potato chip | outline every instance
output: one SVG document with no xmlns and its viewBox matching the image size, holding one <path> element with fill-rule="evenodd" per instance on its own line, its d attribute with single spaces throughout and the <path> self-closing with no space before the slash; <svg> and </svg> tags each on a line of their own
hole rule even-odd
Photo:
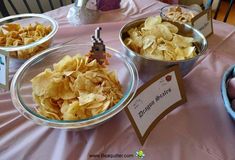
<svg viewBox="0 0 235 160">
<path fill-rule="evenodd" d="M 161 24 L 162 20 L 160 16 L 156 16 L 158 17 L 151 17 L 147 18 L 144 24 L 144 29 L 150 29 L 154 28 L 159 24 Z"/>
<path fill-rule="evenodd" d="M 160 31 L 160 33 L 161 33 L 163 38 L 167 40 L 172 40 L 173 36 L 171 32 L 166 25 L 162 24 L 159 24 L 158 27 Z"/>
<path fill-rule="evenodd" d="M 147 18 L 145 22 L 138 27 L 132 28 L 126 32 L 130 36 L 124 39 L 124 43 L 131 49 L 136 52 L 142 55 L 150 58 L 168 61 L 184 60 L 187 59 L 192 58 L 197 55 L 195 46 L 193 44 L 195 40 L 191 37 L 185 37 L 178 34 L 178 28 L 174 25 L 168 22 L 162 22 L 160 16 L 152 17 Z"/>
<path fill-rule="evenodd" d="M 151 35 L 147 35 L 149 36 L 145 36 L 143 39 L 143 48 L 144 50 L 148 48 L 154 43 L 155 43 L 156 39 L 155 36 Z"/>
<path fill-rule="evenodd" d="M 54 70 L 59 72 L 66 71 L 74 71 L 76 68 L 77 62 L 71 57 L 67 55 L 68 56 L 63 57 L 63 59 L 59 61 L 59 62 L 53 65 Z"/>
<path fill-rule="evenodd" d="M 9 24 L 5 24 L 2 28 L 7 31 L 9 32 L 14 31 L 19 31 L 21 27 L 20 24 L 12 23 L 7 23 Z"/>
<path fill-rule="evenodd" d="M 192 44 L 194 41 L 195 40 L 191 37 L 186 37 L 176 34 L 175 34 L 172 42 L 177 46 L 180 47 L 187 47 L 192 46 Z"/>
<path fill-rule="evenodd" d="M 170 31 L 172 33 L 177 33 L 178 32 L 178 28 L 174 25 L 168 22 L 162 22 L 162 24 L 166 26 Z"/>
<path fill-rule="evenodd" d="M 5 46 L 6 40 L 6 38 L 4 37 L 0 37 L 0 46 Z"/>
<path fill-rule="evenodd" d="M 4 37 L 5 36 L 3 32 L 2 28 L 0 28 L 0 37 Z"/>
<path fill-rule="evenodd" d="M 22 45 L 22 43 L 21 45 L 22 41 L 18 39 L 16 40 L 14 40 L 13 45 L 14 46 Z"/>
<path fill-rule="evenodd" d="M 6 44 L 4 45 L 8 46 L 12 46 L 15 40 L 14 39 L 9 37 L 10 38 L 6 38 Z"/>
<path fill-rule="evenodd" d="M 33 38 L 24 38 L 23 41 L 24 45 L 26 45 L 32 43 L 34 41 Z"/>
<path fill-rule="evenodd" d="M 89 62 L 87 55 L 84 57 L 77 55 L 73 57 L 69 56 L 63 57 L 59 62 L 53 65 L 53 70 L 49 69 L 45 69 L 45 71 L 37 75 L 31 80 L 32 84 L 33 93 L 33 97 L 35 101 L 38 105 L 37 112 L 41 115 L 48 118 L 52 119 L 61 120 L 77 120 L 91 117 L 96 115 L 105 111 L 115 104 L 120 100 L 123 95 L 121 86 L 116 75 L 114 71 L 109 71 L 105 66 L 101 65 L 95 60 Z"/>
</svg>

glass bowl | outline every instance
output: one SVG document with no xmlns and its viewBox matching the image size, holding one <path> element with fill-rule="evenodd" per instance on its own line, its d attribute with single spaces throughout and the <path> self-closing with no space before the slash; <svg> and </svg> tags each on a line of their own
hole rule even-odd
<svg viewBox="0 0 235 160">
<path fill-rule="evenodd" d="M 54 36 L 58 30 L 58 24 L 55 20 L 48 16 L 43 14 L 18 14 L 20 15 L 15 15 L 7 17 L 0 19 L 0 27 L 8 23 L 17 23 L 24 27 L 28 26 L 30 24 L 34 25 L 36 23 L 40 23 L 46 26 L 51 26 L 51 32 L 47 35 L 40 39 L 31 43 L 25 45 L 13 46 L 1 46 L 0 44 L 0 50 L 4 50 L 9 52 L 10 57 L 18 59 L 27 59 L 40 52 L 50 47 L 52 40 Z M 34 52 L 35 47 L 37 47 L 37 48 Z"/>
<path fill-rule="evenodd" d="M 109 119 L 126 107 L 135 94 L 136 90 L 138 86 L 138 73 L 136 68 L 134 64 L 126 57 L 117 51 L 111 48 L 106 47 L 106 52 L 111 53 L 111 58 L 109 58 L 109 63 L 108 68 L 111 70 L 116 71 L 119 80 L 123 88 L 123 96 L 121 100 L 114 106 L 104 112 L 92 117 L 87 119 L 77 120 L 56 120 L 48 119 L 36 113 L 35 107 L 38 105 L 33 101 L 32 92 L 32 85 L 30 81 L 32 78 L 47 68 L 52 68 L 53 64 L 58 62 L 60 60 L 66 55 L 73 56 L 77 54 L 83 55 L 89 52 L 91 48 L 92 44 L 74 44 L 72 45 L 68 45 L 51 48 L 45 51 L 40 54 L 36 55 L 24 63 L 19 69 L 14 76 L 11 85 L 11 93 L 12 101 L 17 110 L 24 116 L 38 124 L 54 128 L 67 129 L 87 129 L 92 128 L 100 124 Z"/>
<path fill-rule="evenodd" d="M 191 22 L 191 18 L 190 20 L 186 17 L 190 16 L 192 18 L 196 16 L 196 15 L 200 13 L 200 11 L 189 6 L 174 4 L 176 5 L 169 5 L 165 6 L 162 8 L 161 9 L 160 15 L 162 18 L 162 19 L 175 22 L 182 23 L 186 23 L 191 25 L 192 24 Z M 172 8 L 176 8 L 177 7 L 181 8 L 181 10 L 183 14 L 179 14 L 179 12 L 175 13 L 177 12 L 170 14 L 172 15 L 167 15 L 168 11 Z M 185 14 L 184 15 L 184 16 L 181 15 Z"/>
</svg>

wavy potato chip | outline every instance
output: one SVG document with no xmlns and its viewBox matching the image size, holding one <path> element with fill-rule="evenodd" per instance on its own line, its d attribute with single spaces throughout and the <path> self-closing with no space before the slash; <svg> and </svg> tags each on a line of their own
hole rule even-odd
<svg viewBox="0 0 235 160">
<path fill-rule="evenodd" d="M 150 17 L 145 20 L 144 25 L 144 29 L 151 29 L 156 27 L 154 26 L 158 26 L 157 25 L 162 23 L 162 20 L 160 16 L 156 16 L 158 17 Z"/>
<path fill-rule="evenodd" d="M 176 46 L 180 47 L 184 48 L 182 47 L 188 47 L 193 45 L 191 44 L 195 41 L 194 40 L 192 37 L 186 37 L 176 34 L 175 33 L 172 41 Z"/>
<path fill-rule="evenodd" d="M 196 48 L 193 44 L 195 42 L 194 38 L 182 36 L 178 34 L 178 28 L 174 25 L 168 22 L 162 22 L 160 15 L 155 17 L 150 17 L 145 20 L 145 22 L 138 27 L 132 28 L 126 32 L 130 36 L 124 39 L 124 43 L 131 49 L 137 53 L 149 58 L 162 60 L 169 61 L 183 60 L 187 59 L 192 58 L 197 55 Z"/>
<path fill-rule="evenodd" d="M 170 31 L 172 33 L 177 33 L 178 32 L 178 28 L 174 25 L 168 22 L 162 22 L 163 25 L 167 27 Z"/>
<path fill-rule="evenodd" d="M 147 35 L 149 36 L 145 36 L 143 39 L 143 49 L 145 49 L 149 48 L 152 44 L 156 42 L 156 40 L 155 36 L 151 35 Z"/>
<path fill-rule="evenodd" d="M 115 73 L 116 72 L 109 71 L 105 66 L 101 65 L 95 60 L 89 62 L 88 57 L 86 57 L 77 55 L 73 57 L 67 55 L 57 63 L 53 65 L 53 70 L 47 69 L 41 73 L 37 75 L 31 80 L 32 84 L 33 93 L 33 97 L 35 101 L 38 105 L 37 112 L 41 115 L 48 118 L 52 119 L 61 120 L 76 120 L 88 118 L 95 115 L 105 111 L 114 105 L 120 100 L 123 95 L 121 86 Z"/>
</svg>

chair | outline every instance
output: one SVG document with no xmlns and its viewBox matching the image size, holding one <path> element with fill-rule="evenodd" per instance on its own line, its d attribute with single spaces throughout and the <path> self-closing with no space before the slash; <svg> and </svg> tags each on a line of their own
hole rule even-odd
<svg viewBox="0 0 235 160">
<path fill-rule="evenodd" d="M 26 13 L 30 13 L 34 12 L 35 13 L 35 7 L 37 11 L 36 12 L 43 13 L 49 10 L 52 10 L 62 6 L 74 3 L 74 0 L 0 0 L 0 9 L 2 16 L 6 17 L 7 16 L 14 14 Z M 20 8 L 25 8 L 19 10 L 19 3 L 23 6 Z M 31 2 L 31 4 L 33 3 L 35 5 L 30 5 Z M 49 4 L 45 6 L 45 4 Z M 16 3 L 17 1 L 17 5 Z"/>
<path fill-rule="evenodd" d="M 224 17 L 223 22 L 226 22 L 232 7 L 234 2 L 234 0 L 230 0 L 229 3 L 229 5 L 226 11 L 226 13 Z M 219 0 L 218 5 L 215 11 L 214 18 L 215 20 L 217 17 L 222 3 L 222 0 Z M 208 4 L 207 2 L 206 7 L 208 7 L 212 6 L 213 2 L 213 0 L 208 0 Z"/>
</svg>

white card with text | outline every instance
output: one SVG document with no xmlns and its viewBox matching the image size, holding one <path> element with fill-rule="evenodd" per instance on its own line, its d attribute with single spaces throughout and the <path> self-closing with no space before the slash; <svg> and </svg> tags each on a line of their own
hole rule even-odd
<svg viewBox="0 0 235 160">
<path fill-rule="evenodd" d="M 209 8 L 205 10 L 197 15 L 192 19 L 192 23 L 193 27 L 197 29 L 202 32 L 202 34 L 206 37 L 211 36 L 209 35 L 213 34 L 213 28 L 212 17 L 211 8 Z"/>
<path fill-rule="evenodd" d="M 141 144 L 143 144 L 153 128 L 165 115 L 178 106 L 186 102 L 186 99 L 182 84 L 182 79 L 179 73 L 179 66 L 174 66 L 158 76 L 154 78 L 139 88 L 135 97 L 128 106 L 126 110 L 128 116 L 131 121 L 133 126 L 135 129 L 140 140 Z"/>
<path fill-rule="evenodd" d="M 0 88 L 7 89 L 9 89 L 9 76 L 8 78 L 9 74 L 9 60 L 8 53 L 6 51 L 0 50 Z"/>
</svg>

